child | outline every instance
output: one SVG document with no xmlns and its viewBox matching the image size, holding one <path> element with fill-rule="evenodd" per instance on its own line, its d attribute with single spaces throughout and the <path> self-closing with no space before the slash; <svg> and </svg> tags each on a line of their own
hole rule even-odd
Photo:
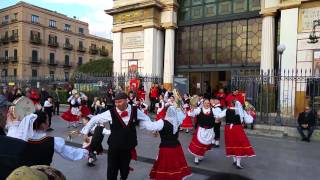
<svg viewBox="0 0 320 180">
<path fill-rule="evenodd" d="M 104 135 L 108 135 L 111 133 L 110 130 L 105 129 L 103 125 L 96 125 L 90 132 L 88 135 L 90 137 L 90 141 L 88 142 L 84 142 L 83 144 L 83 148 L 87 149 L 89 152 L 88 163 L 86 164 L 90 167 L 91 167 L 95 166 L 94 161 L 98 160 L 97 159 L 96 157 L 97 153 L 98 155 L 102 153 L 103 151 L 102 140 L 103 142 Z M 90 121 L 90 118 L 88 117 L 83 117 L 82 121 L 84 126 Z"/>
<path fill-rule="evenodd" d="M 47 131 L 50 131 L 55 130 L 51 128 L 51 123 L 52 125 L 51 121 L 53 112 L 53 100 L 51 96 L 50 95 L 44 103 L 44 112 L 47 114 L 49 122 L 49 129 L 48 127 Z"/>
<path fill-rule="evenodd" d="M 80 108 L 79 108 L 81 105 L 81 99 L 79 93 L 78 94 L 77 90 L 72 90 L 72 97 L 71 95 L 68 99 L 68 103 L 70 104 L 70 108 L 65 112 L 61 115 L 61 118 L 66 121 L 68 121 L 68 128 L 72 127 L 71 126 L 72 123 L 74 128 L 76 128 L 77 127 L 76 122 L 79 122 L 81 114 Z"/>
</svg>

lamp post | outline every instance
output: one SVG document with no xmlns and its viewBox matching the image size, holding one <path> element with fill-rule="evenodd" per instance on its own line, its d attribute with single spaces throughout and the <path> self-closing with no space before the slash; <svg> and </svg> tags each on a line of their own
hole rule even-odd
<svg viewBox="0 0 320 180">
<path fill-rule="evenodd" d="M 277 96 L 278 94 L 277 99 L 277 111 L 276 122 L 279 122 L 281 126 L 282 125 L 281 116 L 281 97 L 280 99 L 281 91 L 281 80 L 282 64 L 282 56 L 285 50 L 286 50 L 286 46 L 282 44 L 280 44 L 279 46 L 278 44 L 277 50 L 279 57 L 279 64 L 277 76 L 278 77 L 277 80 L 277 84 L 278 86 L 277 91 L 278 89 Z"/>
</svg>

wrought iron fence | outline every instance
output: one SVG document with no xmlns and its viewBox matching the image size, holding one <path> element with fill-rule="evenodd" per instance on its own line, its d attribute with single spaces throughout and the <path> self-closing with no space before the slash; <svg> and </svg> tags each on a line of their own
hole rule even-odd
<svg viewBox="0 0 320 180">
<path fill-rule="evenodd" d="M 74 73 L 70 77 L 58 76 L 54 76 L 28 77 L 23 78 L 9 77 L 0 77 L 0 91 L 1 87 L 12 86 L 17 86 L 23 90 L 28 87 L 35 88 L 40 88 L 44 87 L 48 90 L 53 89 L 57 87 L 60 89 L 70 90 L 71 88 L 75 88 L 81 91 L 88 93 L 90 97 L 95 96 L 102 97 L 106 92 L 106 88 L 111 87 L 117 90 L 122 90 L 127 91 L 129 87 L 132 80 L 138 80 L 140 85 L 147 85 L 145 89 L 150 87 L 152 83 L 162 83 L 162 77 L 150 74 L 144 74 L 146 75 L 138 74 L 130 74 L 108 73 L 93 73 L 89 74 L 81 73 Z"/>
<path fill-rule="evenodd" d="M 296 126 L 299 113 L 303 112 L 305 107 L 307 105 L 319 116 L 320 112 L 320 77 L 313 75 L 312 70 L 308 69 L 295 69 L 293 70 L 284 70 L 280 72 L 270 70 L 257 72 L 237 72 L 232 75 L 231 82 L 231 88 L 237 88 L 246 93 L 246 99 L 255 106 L 258 113 L 257 119 L 257 123 L 272 125 L 277 125 Z M 317 122 L 319 125 L 319 119 L 317 117 Z"/>
</svg>

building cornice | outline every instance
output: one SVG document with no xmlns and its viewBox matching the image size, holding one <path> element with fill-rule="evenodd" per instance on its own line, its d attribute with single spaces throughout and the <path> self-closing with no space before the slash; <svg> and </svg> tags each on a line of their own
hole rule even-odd
<svg viewBox="0 0 320 180">
<path fill-rule="evenodd" d="M 265 17 L 268 16 L 276 16 L 278 9 L 278 7 L 275 7 L 271 8 L 266 8 L 261 10 L 260 13 L 261 15 Z"/>
<path fill-rule="evenodd" d="M 139 9 L 143 9 L 149 7 L 156 7 L 160 9 L 162 9 L 165 7 L 161 3 L 155 0 L 150 1 L 144 2 L 129 5 L 120 7 L 118 7 L 111 9 L 105 10 L 105 13 L 112 16 L 119 13 L 135 10 Z"/>
</svg>

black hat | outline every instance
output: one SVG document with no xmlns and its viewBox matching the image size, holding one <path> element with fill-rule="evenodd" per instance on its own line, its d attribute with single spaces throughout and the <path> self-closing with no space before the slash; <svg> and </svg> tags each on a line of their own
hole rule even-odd
<svg viewBox="0 0 320 180">
<path fill-rule="evenodd" d="M 113 100 L 127 99 L 128 98 L 127 94 L 123 92 L 120 92 L 115 95 L 115 99 Z"/>
</svg>

